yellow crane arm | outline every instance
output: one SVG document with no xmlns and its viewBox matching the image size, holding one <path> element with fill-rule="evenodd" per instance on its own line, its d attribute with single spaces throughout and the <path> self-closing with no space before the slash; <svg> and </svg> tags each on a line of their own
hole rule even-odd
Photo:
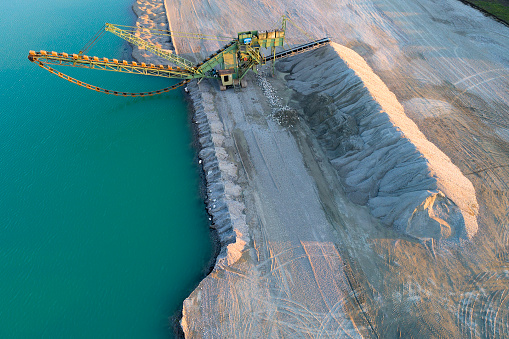
<svg viewBox="0 0 509 339">
<path fill-rule="evenodd" d="M 145 49 L 155 54 L 188 71 L 192 73 L 199 73 L 192 62 L 184 58 L 178 56 L 170 51 L 161 49 L 161 48 L 136 36 L 130 32 L 119 28 L 112 24 L 106 23 L 105 26 L 105 30 L 114 34 L 120 37 L 125 40 Z"/>
<path fill-rule="evenodd" d="M 70 57 L 67 53 L 61 53 L 41 51 L 39 52 L 30 51 L 28 59 L 47 71 L 82 87 L 107 94 L 118 96 L 140 97 L 156 95 L 168 92 L 186 84 L 192 79 L 192 75 L 185 71 L 167 66 L 161 65 L 156 66 L 151 64 L 147 65 L 143 63 L 139 65 L 135 62 L 130 63 L 126 61 L 120 62 L 114 58 L 111 62 L 106 58 L 100 60 L 96 57 L 91 58 L 87 56 L 74 54 Z M 109 90 L 80 81 L 52 68 L 48 64 L 100 69 L 105 70 L 148 75 L 160 76 L 172 78 L 180 77 L 185 79 L 184 80 L 172 86 L 160 90 L 145 92 L 125 92 Z"/>
<path fill-rule="evenodd" d="M 30 61 L 53 65 L 66 66 L 104 70 L 135 74 L 149 75 L 170 78 L 192 79 L 196 76 L 193 72 L 177 67 L 162 65 L 147 64 L 143 62 L 130 62 L 122 60 L 94 57 L 96 56 L 91 57 L 84 55 L 62 53 L 41 51 L 37 52 L 31 50 L 28 57 Z"/>
</svg>

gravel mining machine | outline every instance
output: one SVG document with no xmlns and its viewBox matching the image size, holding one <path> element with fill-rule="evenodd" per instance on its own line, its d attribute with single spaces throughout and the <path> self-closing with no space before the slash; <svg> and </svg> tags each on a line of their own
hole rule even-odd
<svg viewBox="0 0 509 339">
<path fill-rule="evenodd" d="M 227 87 L 246 87 L 245 75 L 250 70 L 256 71 L 256 67 L 265 63 L 320 47 L 329 43 L 329 38 L 317 40 L 276 53 L 276 48 L 284 46 L 288 16 L 283 16 L 281 27 L 273 30 L 246 31 L 238 33 L 236 38 L 231 38 L 227 44 L 196 65 L 190 61 L 141 38 L 139 32 L 154 32 L 159 35 L 167 35 L 171 36 L 176 33 L 170 31 L 138 27 L 117 25 L 106 23 L 101 29 L 79 53 L 75 54 L 49 52 L 42 50 L 38 52 L 29 51 L 28 59 L 51 73 L 78 85 L 95 91 L 113 95 L 135 97 L 161 94 L 184 85 L 193 79 L 218 78 L 220 89 L 225 91 Z M 114 91 L 91 85 L 71 77 L 54 69 L 50 65 L 77 67 L 179 79 L 183 80 L 170 87 L 155 91 L 134 93 Z M 170 65 L 156 65 L 149 63 L 88 56 L 84 54 L 100 39 L 104 32 L 110 32 L 135 45 L 167 60 Z M 263 50 L 271 50 L 270 54 L 266 56 L 262 55 Z"/>
</svg>

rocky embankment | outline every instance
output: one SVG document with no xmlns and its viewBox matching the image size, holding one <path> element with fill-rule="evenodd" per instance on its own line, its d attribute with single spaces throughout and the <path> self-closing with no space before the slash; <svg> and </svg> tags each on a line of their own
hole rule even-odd
<svg viewBox="0 0 509 339">
<path fill-rule="evenodd" d="M 183 322 L 188 337 L 353 337 L 352 333 L 341 333 L 339 328 L 353 328 L 338 319 L 352 319 L 363 337 L 486 337 L 509 332 L 507 323 L 507 280 L 504 275 L 508 268 L 509 229 L 507 219 L 509 167 L 507 72 L 509 37 L 507 28 L 457 1 L 384 0 L 380 1 L 284 1 L 165 0 L 168 17 L 174 30 L 228 37 L 248 29 L 271 29 L 282 13 L 290 13 L 292 20 L 313 37 L 329 36 L 335 41 L 358 52 L 396 97 L 394 97 L 358 56 L 349 57 L 347 51 L 317 51 L 288 61 L 289 84 L 313 105 L 307 105 L 300 100 L 294 107 L 302 108 L 307 118 L 288 128 L 276 125 L 269 105 L 254 80 L 242 93 L 220 92 L 213 83 L 201 82 L 199 91 L 211 93 L 225 132 L 224 146 L 230 156 L 236 151 L 228 146 L 234 138 L 242 161 L 236 163 L 239 175 L 249 174 L 242 186 L 251 240 L 240 260 L 231 265 L 216 268 L 185 301 Z M 200 40 L 174 38 L 179 53 L 205 56 L 216 50 Z M 289 26 L 287 39 L 290 44 L 308 41 L 301 31 Z M 415 236 L 455 239 L 465 237 L 471 240 L 428 242 L 415 241 Z M 278 79 L 268 78 L 280 96 L 292 95 Z M 428 143 L 405 116 L 409 116 L 440 151 Z M 341 279 L 343 263 L 352 269 L 345 270 L 348 282 Z M 324 91 L 326 103 L 320 102 L 319 93 Z M 373 335 L 364 335 L 367 328 L 373 329 Z M 391 226 L 398 222 L 399 235 Z M 451 166 L 449 158 L 461 171 Z M 379 227 L 381 221 L 390 227 Z M 468 181 L 475 187 L 475 196 Z"/>
<path fill-rule="evenodd" d="M 238 178 L 238 170 L 224 147 L 224 143 L 231 143 L 231 139 L 226 140 L 222 121 L 214 108 L 213 97 L 210 93 L 200 91 L 196 82 L 192 82 L 189 86 L 190 97 L 195 110 L 193 121 L 195 123 L 201 148 L 199 156 L 206 179 L 207 207 L 208 212 L 212 217 L 212 227 L 217 231 L 221 244 L 221 250 L 215 264 L 220 266 L 232 264 L 239 259 L 246 244 L 249 240 L 249 236 L 244 212 L 245 206 L 243 202 L 241 187 L 237 184 Z"/>
<path fill-rule="evenodd" d="M 334 43 L 330 47 L 324 48 L 279 62 L 278 67 L 279 71 L 291 73 L 287 77 L 289 86 L 298 92 L 305 117 L 339 174 L 348 197 L 355 203 L 369 206 L 371 213 L 386 225 L 411 236 L 423 239 L 471 238 L 476 234 L 478 227 L 477 222 L 478 206 L 473 185 L 441 150 L 426 139 L 412 120 L 406 116 L 402 106 L 394 95 L 359 55 L 352 50 Z"/>
</svg>

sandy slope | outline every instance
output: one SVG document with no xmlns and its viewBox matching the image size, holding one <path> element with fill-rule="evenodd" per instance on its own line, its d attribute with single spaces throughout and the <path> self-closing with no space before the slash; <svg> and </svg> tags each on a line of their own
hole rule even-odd
<svg viewBox="0 0 509 339">
<path fill-rule="evenodd" d="M 370 1 L 192 1 L 166 0 L 166 10 L 173 30 L 223 35 L 247 29 L 270 29 L 285 10 L 298 23 L 317 38 L 329 34 L 336 42 L 356 50 L 383 80 L 427 138 L 441 149 L 473 184 L 479 206 L 478 231 L 471 241 L 419 243 L 379 226 L 366 211 L 343 198 L 341 186 L 330 163 L 305 124 L 299 124 L 290 136 L 287 130 L 268 119 L 270 110 L 261 93 L 215 93 L 211 104 L 222 113 L 227 132 L 236 137 L 238 154 L 231 153 L 232 160 L 247 154 L 244 164 L 247 179 L 243 186 L 246 191 L 247 220 L 253 226 L 250 249 L 233 267 L 216 271 L 200 285 L 185 305 L 184 325 L 188 333 L 196 337 L 282 337 L 290 334 L 315 337 L 327 334 L 390 337 L 400 334 L 404 337 L 508 337 L 509 243 L 508 217 L 509 141 L 509 29 L 454 1 L 413 1 L 392 0 Z M 207 53 L 217 49 L 218 43 L 175 39 L 176 49 L 181 53 Z M 308 40 L 293 29 L 292 43 Z M 315 233 L 309 234 L 304 224 L 314 224 Z M 281 95 L 291 95 L 273 80 Z M 283 224 L 296 224 L 294 232 Z M 303 190 L 294 190 L 296 181 Z"/>
</svg>

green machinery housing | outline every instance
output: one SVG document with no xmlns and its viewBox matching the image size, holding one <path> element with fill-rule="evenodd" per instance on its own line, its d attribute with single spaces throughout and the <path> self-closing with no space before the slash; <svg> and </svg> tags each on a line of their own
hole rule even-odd
<svg viewBox="0 0 509 339">
<path fill-rule="evenodd" d="M 285 28 L 268 31 L 248 31 L 238 33 L 237 43 L 223 52 L 223 61 L 221 69 L 218 72 L 221 82 L 221 89 L 224 90 L 228 86 L 234 86 L 240 83 L 242 87 L 245 87 L 245 82 L 241 81 L 249 69 L 256 70 L 256 65 L 263 65 L 267 59 L 261 53 L 261 48 L 270 49 L 275 56 L 276 47 L 283 47 L 285 40 Z"/>
</svg>

